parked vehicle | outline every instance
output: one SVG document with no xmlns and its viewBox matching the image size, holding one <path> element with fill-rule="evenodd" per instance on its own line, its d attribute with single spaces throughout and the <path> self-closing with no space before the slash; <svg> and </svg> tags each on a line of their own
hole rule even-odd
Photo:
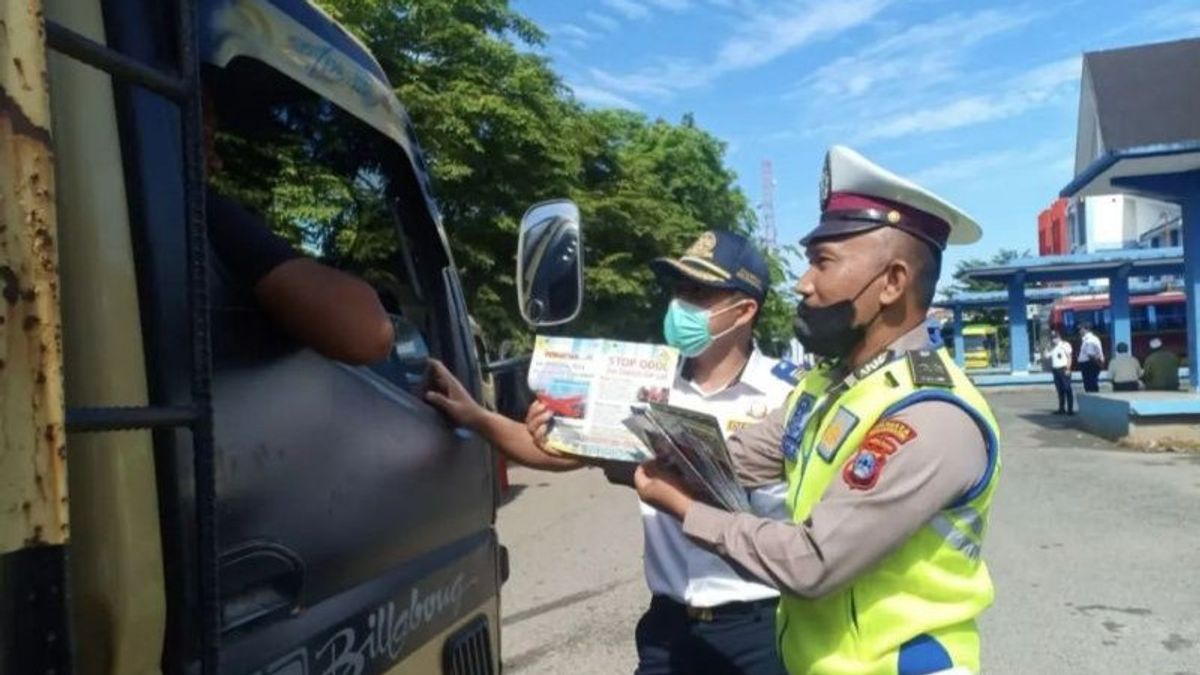
<svg viewBox="0 0 1200 675">
<path fill-rule="evenodd" d="M 1130 298 L 1131 354 L 1142 361 L 1151 351 L 1149 341 L 1156 337 L 1160 338 L 1166 347 L 1187 360 L 1186 318 L 1186 297 L 1181 291 L 1169 291 L 1150 295 L 1138 295 Z M 1049 322 L 1052 327 L 1062 330 L 1064 335 L 1073 341 L 1081 325 L 1090 324 L 1101 341 L 1106 356 L 1110 358 L 1113 352 L 1111 343 L 1111 307 L 1107 294 L 1099 295 L 1073 296 L 1057 300 L 1051 308 Z"/>
<path fill-rule="evenodd" d="M 5 69 L 0 77 L 8 104 L 0 134 L 5 163 L 0 182 L 0 285 L 5 299 L 0 330 L 0 602 L 0 673 L 339 675 L 389 673 L 472 675 L 499 672 L 499 589 L 507 574 L 506 556 L 493 526 L 498 499 L 496 463 L 481 438 L 451 425 L 423 400 L 426 357 L 439 357 L 478 397 L 483 396 L 479 350 L 415 132 L 375 58 L 347 32 L 305 0 L 45 0 L 45 31 L 35 1 L 3 4 Z M 276 143 L 281 126 L 301 150 L 287 170 L 346 178 L 355 199 L 326 204 L 341 225 L 399 242 L 382 278 L 370 278 L 395 326 L 395 343 L 386 361 L 358 368 L 331 360 L 286 337 L 206 245 L 206 189 L 200 97 L 203 93 L 234 112 L 224 140 L 254 149 Z M 540 263 L 524 270 L 534 289 L 556 282 L 554 297 L 538 300 L 539 324 L 579 311 L 581 264 L 573 277 Z M 328 265 L 341 264 L 326 241 L 302 241 L 305 251 Z M 234 186 L 263 178 L 234 160 L 225 169 Z M 569 229 L 579 249 L 578 211 Z"/>
<path fill-rule="evenodd" d="M 968 324 L 963 327 L 964 361 L 966 370 L 994 368 L 998 366 L 1000 361 L 999 346 L 999 328 L 989 324 Z"/>
</svg>

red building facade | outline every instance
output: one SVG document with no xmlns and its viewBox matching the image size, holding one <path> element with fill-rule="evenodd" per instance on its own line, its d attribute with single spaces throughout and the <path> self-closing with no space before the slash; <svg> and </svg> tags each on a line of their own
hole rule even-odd
<svg viewBox="0 0 1200 675">
<path fill-rule="evenodd" d="M 1039 255 L 1065 254 L 1070 252 L 1070 242 L 1068 234 L 1068 227 L 1067 208 L 1070 200 L 1060 198 L 1055 201 L 1046 209 L 1041 212 L 1038 217 L 1038 231 Z"/>
</svg>

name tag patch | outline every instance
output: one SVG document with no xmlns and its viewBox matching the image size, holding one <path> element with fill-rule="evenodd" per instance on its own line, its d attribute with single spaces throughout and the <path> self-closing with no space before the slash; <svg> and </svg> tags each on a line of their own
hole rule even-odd
<svg viewBox="0 0 1200 675">
<path fill-rule="evenodd" d="M 734 435 L 745 429 L 758 423 L 760 420 L 750 419 L 743 419 L 729 418 L 726 422 L 725 426 L 727 435 Z"/>
</svg>

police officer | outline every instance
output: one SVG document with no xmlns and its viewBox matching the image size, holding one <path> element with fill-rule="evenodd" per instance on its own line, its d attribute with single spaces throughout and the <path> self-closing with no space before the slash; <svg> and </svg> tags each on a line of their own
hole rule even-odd
<svg viewBox="0 0 1200 675">
<path fill-rule="evenodd" d="M 730 442 L 740 479 L 752 486 L 786 477 L 791 522 L 768 521 L 751 514 L 732 514 L 692 500 L 678 475 L 652 462 L 639 468 L 635 480 L 641 499 L 681 519 L 686 535 L 784 591 L 778 619 L 781 653 L 792 674 L 881 675 L 979 672 L 981 646 L 975 619 L 993 600 L 993 586 L 979 554 L 999 471 L 996 423 L 987 403 L 943 350 L 931 350 L 924 322 L 939 274 L 941 250 L 948 243 L 970 243 L 980 238 L 979 226 L 960 210 L 926 190 L 875 165 L 848 148 L 833 147 L 826 157 L 820 224 L 802 240 L 810 265 L 797 287 L 804 297 L 794 323 L 799 340 L 826 360 L 803 378 L 784 408 Z"/>
<path fill-rule="evenodd" d="M 666 340 L 686 357 L 669 395 L 670 404 L 714 415 L 728 436 L 762 421 L 769 411 L 782 404 L 798 380 L 794 365 L 767 357 L 755 348 L 751 333 L 768 293 L 769 274 L 766 259 L 745 236 L 716 230 L 702 235 L 681 258 L 656 260 L 651 265 L 661 283 L 672 289 L 673 299 L 662 322 Z M 645 579 L 652 595 L 649 607 L 637 625 L 638 675 L 782 675 L 784 671 L 777 649 L 774 627 L 779 594 L 773 585 L 744 577 L 728 563 L 685 537 L 678 520 L 642 503 Z M 446 370 L 434 362 L 429 399 L 461 424 L 476 429 L 511 459 L 531 467 L 562 471 L 583 466 L 578 460 L 548 452 L 542 444 L 550 414 L 538 403 L 533 404 L 525 426 L 479 408 Z M 764 481 L 750 496 L 757 515 L 788 518 L 781 476 L 774 481 Z"/>
</svg>

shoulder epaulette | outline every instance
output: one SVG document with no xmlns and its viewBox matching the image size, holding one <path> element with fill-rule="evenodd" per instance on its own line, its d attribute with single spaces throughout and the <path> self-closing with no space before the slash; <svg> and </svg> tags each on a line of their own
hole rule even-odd
<svg viewBox="0 0 1200 675">
<path fill-rule="evenodd" d="M 907 356 L 911 377 L 916 386 L 931 386 L 949 388 L 954 386 L 952 377 L 944 362 L 937 352 L 928 350 L 908 351 Z"/>
<path fill-rule="evenodd" d="M 802 374 L 802 370 L 800 366 L 785 360 L 779 360 L 777 364 L 772 368 L 771 373 L 776 378 L 793 385 L 797 385 L 800 381 Z"/>
</svg>

